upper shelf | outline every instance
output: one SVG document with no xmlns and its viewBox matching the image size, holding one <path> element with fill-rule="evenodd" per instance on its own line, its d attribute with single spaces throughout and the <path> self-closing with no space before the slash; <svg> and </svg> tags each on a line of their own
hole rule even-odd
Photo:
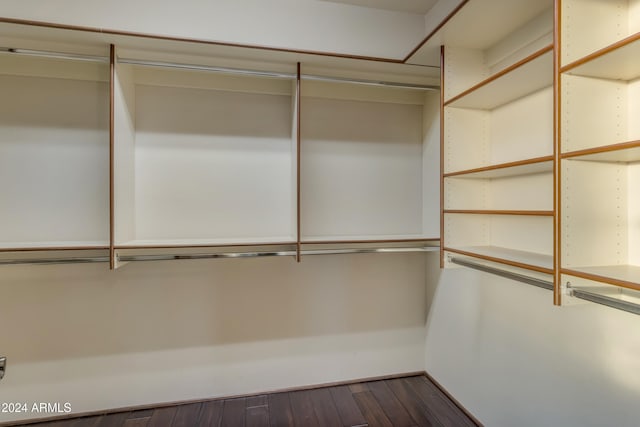
<svg viewBox="0 0 640 427">
<path fill-rule="evenodd" d="M 597 51 L 562 68 L 562 71 L 569 74 L 615 80 L 621 80 L 628 81 L 636 79 L 640 76 L 640 33 L 637 33 L 625 39 Z"/>
<path fill-rule="evenodd" d="M 501 71 L 445 102 L 445 106 L 464 108 L 485 109 L 493 109 L 549 86 L 553 85 L 553 45 L 548 45 L 524 59 Z"/>
<path fill-rule="evenodd" d="M 445 247 L 444 250 L 464 255 L 475 257 L 489 261 L 501 263 L 515 267 L 522 268 L 543 273 L 553 274 L 553 257 L 549 255 L 495 246 L 463 246 L 461 247 Z"/>
<path fill-rule="evenodd" d="M 562 158 L 600 162 L 621 163 L 632 163 L 640 161 L 640 140 L 636 141 L 632 141 L 610 145 L 589 149 L 574 151 L 562 154 Z"/>
<path fill-rule="evenodd" d="M 640 266 L 622 264 L 624 265 L 592 266 L 565 268 L 561 269 L 563 274 L 571 275 L 582 278 L 606 283 L 630 289 L 640 290 Z"/>
<path fill-rule="evenodd" d="M 477 168 L 453 172 L 444 174 L 444 178 L 451 177 L 478 179 L 489 179 L 502 178 L 535 174 L 542 173 L 549 173 L 553 171 L 553 156 L 545 156 L 537 158 L 500 164 Z"/>
</svg>

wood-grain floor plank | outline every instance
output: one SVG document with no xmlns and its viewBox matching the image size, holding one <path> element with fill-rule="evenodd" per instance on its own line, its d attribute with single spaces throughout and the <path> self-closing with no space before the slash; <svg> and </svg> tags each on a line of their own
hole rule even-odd
<svg viewBox="0 0 640 427">
<path fill-rule="evenodd" d="M 330 392 L 327 388 L 320 388 L 309 391 L 309 396 L 313 404 L 315 413 L 320 426 L 340 426 L 342 422 Z"/>
<path fill-rule="evenodd" d="M 289 393 L 294 422 L 296 426 L 312 427 L 320 425 L 317 419 L 311 398 L 308 390 L 303 390 Z"/>
<path fill-rule="evenodd" d="M 70 427 L 94 427 L 101 421 L 102 417 L 103 416 L 90 416 L 88 417 L 84 417 L 75 419 L 70 425 Z"/>
<path fill-rule="evenodd" d="M 246 415 L 246 421 L 245 423 L 246 427 L 269 427 L 269 409 L 267 403 L 267 399 L 265 395 L 248 398 L 247 400 Z"/>
<path fill-rule="evenodd" d="M 106 415 L 105 415 L 97 425 L 96 427 L 122 427 L 125 421 L 131 417 L 132 413 L 130 412 L 118 412 Z M 156 410 L 151 410 L 150 414 L 152 415 Z"/>
<path fill-rule="evenodd" d="M 244 427 L 245 423 L 246 415 L 246 398 L 237 398 L 235 399 L 228 399 L 224 401 L 222 418 L 221 421 L 221 425 L 227 427 Z"/>
<path fill-rule="evenodd" d="M 194 403 L 192 404 L 182 405 L 178 406 L 176 414 L 172 423 L 172 427 L 190 427 L 195 426 L 199 418 L 202 403 Z"/>
<path fill-rule="evenodd" d="M 442 426 L 438 419 L 428 406 L 422 401 L 411 386 L 407 383 L 405 379 L 394 379 L 392 380 L 387 380 L 386 383 L 390 389 L 411 415 L 419 426 L 423 426 L 442 427 Z"/>
<path fill-rule="evenodd" d="M 402 404 L 392 392 L 384 381 L 373 381 L 366 384 L 376 399 L 378 403 L 393 425 L 395 427 L 410 427 L 417 424 L 417 420 L 414 420 Z"/>
<path fill-rule="evenodd" d="M 147 427 L 166 427 L 171 425 L 175 416 L 177 412 L 177 406 L 159 408 L 154 411 L 148 422 Z"/>
<path fill-rule="evenodd" d="M 216 400 L 203 403 L 203 405 L 198 423 L 199 426 L 208 427 L 218 427 L 221 425 L 221 421 L 223 410 L 224 400 Z"/>
<path fill-rule="evenodd" d="M 141 418 L 137 418 L 131 419 L 126 420 L 122 426 L 123 427 L 145 427 L 147 426 L 150 419 L 150 417 L 146 417 Z"/>
<path fill-rule="evenodd" d="M 432 383 L 424 377 L 410 377 L 407 381 L 424 402 L 433 412 L 444 427 L 476 427 L 475 423 L 471 420 Z"/>
<path fill-rule="evenodd" d="M 344 427 L 358 426 L 366 424 L 367 422 L 355 400 L 349 386 L 336 386 L 329 389 Z"/>
<path fill-rule="evenodd" d="M 353 396 L 370 427 L 393 427 L 393 425 L 382 409 L 371 391 L 366 391 L 364 392 L 354 393 Z"/>
<path fill-rule="evenodd" d="M 290 400 L 289 393 L 276 393 L 268 395 L 268 406 L 269 410 L 270 426 L 275 427 L 291 427 L 295 426 Z"/>
</svg>

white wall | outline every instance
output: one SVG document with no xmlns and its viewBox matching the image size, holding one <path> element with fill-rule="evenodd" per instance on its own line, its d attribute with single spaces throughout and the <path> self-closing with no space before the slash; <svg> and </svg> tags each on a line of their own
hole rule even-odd
<svg viewBox="0 0 640 427">
<path fill-rule="evenodd" d="M 315 0 L 192 0 L 188 1 L 162 0 L 113 0 L 109 1 L 87 0 L 61 0 L 53 2 L 46 0 L 1 0 L 0 16 L 98 28 L 245 44 L 394 58 L 401 58 L 424 38 L 425 24 L 423 15 L 369 8 Z"/>
<path fill-rule="evenodd" d="M 274 389 L 424 370 L 424 326 L 426 321 L 425 256 L 421 254 L 308 255 L 299 265 L 291 258 L 274 258 L 131 263 L 111 273 L 106 265 L 8 266 L 0 267 L 0 353 L 8 357 L 7 375 L 0 383 L 0 402 L 70 402 L 74 412 L 266 391 Z M 0 421 L 47 415 L 34 413 L 15 415 L 0 413 Z"/>
<path fill-rule="evenodd" d="M 450 269 L 439 272 L 436 268 L 438 261 L 434 255 L 429 259 L 427 292 L 430 304 L 427 326 L 426 353 L 426 370 L 487 426 L 563 426 L 638 426 L 637 405 L 640 400 L 640 330 L 637 316 L 594 304 L 585 303 L 564 307 L 552 306 L 552 292 L 488 274 L 462 268 Z"/>
</svg>

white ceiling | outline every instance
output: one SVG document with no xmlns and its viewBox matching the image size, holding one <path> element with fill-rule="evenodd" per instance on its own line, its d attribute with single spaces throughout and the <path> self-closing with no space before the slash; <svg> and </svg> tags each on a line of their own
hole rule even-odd
<svg viewBox="0 0 640 427">
<path fill-rule="evenodd" d="M 319 0 L 329 2 L 347 4 L 371 8 L 388 10 L 411 13 L 418 14 L 426 14 L 438 0 Z"/>
</svg>

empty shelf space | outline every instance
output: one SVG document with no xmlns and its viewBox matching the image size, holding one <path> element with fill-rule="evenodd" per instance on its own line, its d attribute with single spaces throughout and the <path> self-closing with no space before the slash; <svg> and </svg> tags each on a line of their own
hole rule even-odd
<svg viewBox="0 0 640 427">
<path fill-rule="evenodd" d="M 551 172 L 553 171 L 553 156 L 544 156 L 541 157 L 493 165 L 471 169 L 447 173 L 443 174 L 445 178 L 449 177 L 453 177 L 475 179 L 491 179 Z"/>
<path fill-rule="evenodd" d="M 562 72 L 565 72 L 574 75 L 614 80 L 621 80 L 628 81 L 637 79 L 640 75 L 640 39 L 640 33 L 636 34 L 602 49 L 577 61 L 562 68 Z"/>
<path fill-rule="evenodd" d="M 464 92 L 445 102 L 445 106 L 490 110 L 540 90 L 553 84 L 553 46 L 549 45 L 521 61 L 503 70 Z"/>
<path fill-rule="evenodd" d="M 445 247 L 444 250 L 451 252 L 499 263 L 549 274 L 553 274 L 553 256 L 537 253 L 518 250 L 503 247 L 493 246 L 463 246 L 459 247 Z"/>
<path fill-rule="evenodd" d="M 560 269 L 562 274 L 579 277 L 585 279 L 609 284 L 635 290 L 640 290 L 640 266 L 632 265 L 625 265 L 589 266 L 564 268 Z"/>
</svg>

